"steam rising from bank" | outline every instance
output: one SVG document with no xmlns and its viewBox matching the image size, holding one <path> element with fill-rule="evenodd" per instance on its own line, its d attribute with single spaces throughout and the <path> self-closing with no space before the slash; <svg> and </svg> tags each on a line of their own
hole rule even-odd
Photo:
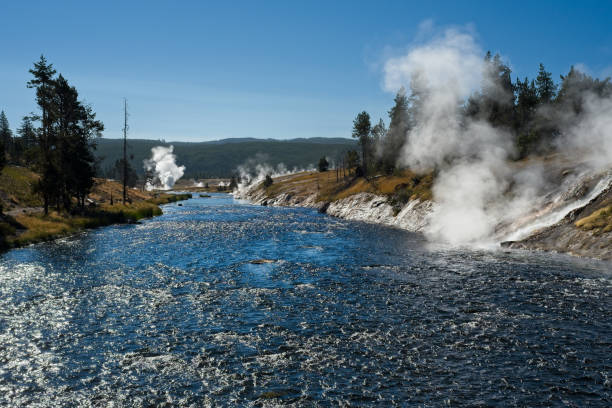
<svg viewBox="0 0 612 408">
<path fill-rule="evenodd" d="M 399 163 L 417 171 L 435 170 L 437 174 L 433 194 L 436 205 L 428 223 L 426 233 L 430 239 L 455 244 L 484 244 L 500 238 L 498 229 L 536 208 L 543 202 L 542 192 L 547 188 L 539 167 L 533 166 L 518 170 L 508 161 L 515 153 L 512 135 L 502 129 L 491 126 L 487 121 L 468 118 L 464 113 L 466 99 L 479 87 L 488 87 L 491 95 L 499 95 L 499 103 L 509 100 L 506 89 L 491 89 L 498 86 L 483 58 L 484 53 L 468 30 L 449 29 L 427 42 L 412 48 L 405 55 L 389 59 L 384 66 L 384 89 L 395 93 L 402 87 L 411 89 L 413 97 L 410 103 L 419 105 L 412 126 L 408 132 Z M 582 161 L 591 169 L 600 169 L 612 166 L 612 101 L 589 94 L 585 96 L 584 110 L 579 116 L 567 113 L 568 125 L 562 128 L 559 146 L 561 151 Z"/>
<path fill-rule="evenodd" d="M 260 185 L 268 175 L 274 178 L 306 171 L 315 171 L 313 164 L 305 168 L 296 168 L 288 169 L 285 164 L 281 163 L 275 166 L 267 164 L 268 156 L 264 154 L 257 154 L 256 156 L 248 159 L 235 170 L 238 174 L 237 187 L 233 194 L 237 197 L 246 197 L 248 191 Z"/>
<path fill-rule="evenodd" d="M 167 190 L 171 189 L 174 185 L 184 174 L 185 170 L 185 166 L 177 166 L 176 161 L 176 156 L 173 152 L 173 146 L 166 147 L 158 146 L 151 149 L 152 157 L 149 159 L 144 160 L 144 168 L 148 176 L 145 187 L 147 190 L 160 189 Z"/>
</svg>

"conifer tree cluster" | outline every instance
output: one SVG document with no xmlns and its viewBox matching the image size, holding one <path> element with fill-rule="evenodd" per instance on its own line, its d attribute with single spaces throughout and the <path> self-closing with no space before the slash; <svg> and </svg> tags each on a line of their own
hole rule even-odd
<svg viewBox="0 0 612 408">
<path fill-rule="evenodd" d="M 512 83 L 510 67 L 504 63 L 499 55 L 493 56 L 489 51 L 484 58 L 484 71 L 481 89 L 470 96 L 458 110 L 465 120 L 477 120 L 486 122 L 494 128 L 502 129 L 513 138 L 516 153 L 515 160 L 531 155 L 545 154 L 554 151 L 557 139 L 566 122 L 582 112 L 586 95 L 591 94 L 603 98 L 612 96 L 612 83 L 609 78 L 602 80 L 594 78 L 572 67 L 567 75 L 560 77 L 560 84 L 555 83 L 550 72 L 540 63 L 536 79 L 518 78 Z M 409 133 L 415 126 L 419 117 L 423 95 L 417 87 L 412 87 L 408 96 L 406 89 L 401 88 L 395 97 L 393 106 L 388 113 L 390 126 L 386 128 L 382 118 L 375 126 L 371 125 L 369 113 L 363 111 L 358 114 L 353 123 L 352 136 L 358 139 L 362 155 L 358 171 L 364 175 L 374 172 L 391 173 L 401 167 L 401 154 Z"/>
<path fill-rule="evenodd" d="M 30 71 L 32 78 L 26 86 L 34 89 L 39 113 L 24 117 L 15 137 L 11 132 L 4 111 L 0 116 L 0 165 L 7 161 L 30 166 L 40 174 L 40 179 L 34 187 L 43 199 L 45 215 L 53 205 L 59 210 L 70 211 L 77 207 L 82 209 L 85 205 L 85 200 L 93 185 L 93 179 L 95 172 L 95 158 L 92 151 L 95 147 L 95 139 L 100 136 L 104 128 L 103 124 L 95 118 L 95 114 L 90 107 L 79 100 L 77 91 L 61 74 L 57 75 L 51 64 L 42 55 Z"/>
</svg>

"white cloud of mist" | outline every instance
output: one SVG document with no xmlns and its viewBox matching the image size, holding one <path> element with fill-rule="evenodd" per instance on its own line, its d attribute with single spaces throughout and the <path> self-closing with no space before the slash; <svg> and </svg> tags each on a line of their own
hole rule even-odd
<svg viewBox="0 0 612 408">
<path fill-rule="evenodd" d="M 168 190 L 172 188 L 176 182 L 184 175 L 185 170 L 185 166 L 177 166 L 176 161 L 176 156 L 173 152 L 173 146 L 166 147 L 160 146 L 156 146 L 151 149 L 152 157 L 143 161 L 145 170 L 154 174 L 154 178 L 152 182 L 148 182 L 145 186 L 147 190 L 158 189 Z"/>
<path fill-rule="evenodd" d="M 566 150 L 574 150 L 577 154 L 581 154 L 589 163 L 593 168 L 605 168 L 612 167 L 612 98 L 601 98 L 591 93 L 585 94 L 584 110 L 579 117 L 572 121 L 573 125 L 563 133 L 563 137 L 560 139 L 559 148 Z"/>
<path fill-rule="evenodd" d="M 238 185 L 235 194 L 238 197 L 244 197 L 248 193 L 250 189 L 257 187 L 265 178 L 267 174 L 274 178 L 306 171 L 315 171 L 313 164 L 306 168 L 296 168 L 288 169 L 283 163 L 279 163 L 276 167 L 267 163 L 268 156 L 264 154 L 257 154 L 256 156 L 249 159 L 237 168 L 238 178 Z"/>
<path fill-rule="evenodd" d="M 466 119 L 462 114 L 462 107 L 467 97 L 483 85 L 491 87 L 495 84 L 488 80 L 483 50 L 479 47 L 469 29 L 452 28 L 424 43 L 413 47 L 404 55 L 389 59 L 384 67 L 384 90 L 396 92 L 402 87 L 412 90 L 419 98 L 419 109 L 414 125 L 407 135 L 400 163 L 418 171 L 437 170 L 433 194 L 436 205 L 428 223 L 426 234 L 430 239 L 457 245 L 488 244 L 500 238 L 498 229 L 533 210 L 545 200 L 542 190 L 544 184 L 541 167 L 535 166 L 519 170 L 508 160 L 514 152 L 513 136 L 483 121 Z M 588 99 L 582 119 L 565 133 L 563 149 L 566 153 L 581 148 L 592 167 L 610 166 L 612 159 L 612 100 Z M 427 23 L 428 32 L 434 31 Z"/>
<path fill-rule="evenodd" d="M 481 74 L 483 62 L 483 53 L 470 33 L 459 29 L 448 29 L 440 36 L 436 37 L 428 43 L 412 48 L 406 55 L 389 59 L 384 66 L 384 87 L 386 91 L 395 92 L 401 87 L 409 88 L 412 82 L 416 81 L 419 87 L 434 90 L 450 87 L 449 92 L 455 96 L 466 98 L 475 89 L 480 86 Z M 431 22 L 427 25 L 427 32 L 432 31 Z"/>
</svg>

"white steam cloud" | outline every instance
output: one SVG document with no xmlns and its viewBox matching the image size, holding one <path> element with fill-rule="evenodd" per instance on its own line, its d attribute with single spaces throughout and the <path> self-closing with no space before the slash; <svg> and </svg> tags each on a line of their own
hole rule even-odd
<svg viewBox="0 0 612 408">
<path fill-rule="evenodd" d="M 176 156 L 173 152 L 173 146 L 166 147 L 160 146 L 156 146 L 151 149 L 152 157 L 149 159 L 144 160 L 144 167 L 147 172 L 152 173 L 152 179 L 147 181 L 146 186 L 145 186 L 147 190 L 159 189 L 167 190 L 171 189 L 174 185 L 184 174 L 185 170 L 185 166 L 177 166 L 176 161 Z"/>
<path fill-rule="evenodd" d="M 572 149 L 586 157 L 590 164 L 595 168 L 607 168 L 612 166 L 612 98 L 600 98 L 595 95 L 589 93 L 586 94 L 583 108 L 584 110 L 579 118 L 573 118 L 572 122 L 574 123 L 564 134 L 561 140 L 560 148 Z"/>
<path fill-rule="evenodd" d="M 467 119 L 462 113 L 464 102 L 469 95 L 481 86 L 494 87 L 494 83 L 488 79 L 484 53 L 468 30 L 450 29 L 426 43 L 413 47 L 406 55 L 389 59 L 384 66 L 384 89 L 396 93 L 401 86 L 412 90 L 419 108 L 413 126 L 406 136 L 406 142 L 399 162 L 417 171 L 437 170 L 433 194 L 436 205 L 427 225 L 426 234 L 430 239 L 457 245 L 488 244 L 495 240 L 496 230 L 541 205 L 543 180 L 537 165 L 519 171 L 508 161 L 513 153 L 513 136 L 483 121 Z M 566 151 L 579 148 L 583 150 L 587 161 L 597 169 L 612 163 L 612 101 L 592 97 L 587 100 L 586 107 L 580 122 L 567 131 L 564 139 Z"/>
<path fill-rule="evenodd" d="M 268 174 L 273 178 L 297 173 L 307 171 L 315 171 L 313 164 L 306 168 L 298 168 L 288 169 L 284 163 L 279 163 L 276 167 L 266 163 L 268 156 L 264 154 L 258 154 L 247 160 L 237 168 L 238 176 L 238 182 L 237 189 L 233 194 L 237 197 L 245 197 L 250 190 L 257 187 L 263 181 Z"/>
</svg>

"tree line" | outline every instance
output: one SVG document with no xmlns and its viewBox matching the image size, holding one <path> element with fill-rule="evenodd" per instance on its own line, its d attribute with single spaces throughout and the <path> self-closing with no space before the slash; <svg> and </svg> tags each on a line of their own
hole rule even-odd
<svg viewBox="0 0 612 408">
<path fill-rule="evenodd" d="M 41 196 L 45 214 L 49 213 L 49 208 L 53 206 L 58 210 L 71 211 L 77 208 L 84 209 L 85 199 L 91 190 L 95 173 L 95 158 L 93 152 L 96 140 L 104 129 L 103 123 L 96 119 L 92 108 L 80 101 L 77 90 L 61 74 L 57 75 L 53 66 L 42 56 L 29 71 L 33 78 L 27 83 L 27 87 L 35 90 L 35 96 L 38 112 L 24 117 L 16 135 L 12 134 L 4 112 L 0 112 L 0 167 L 7 163 L 26 165 L 34 169 L 41 176 L 33 189 Z"/>
<path fill-rule="evenodd" d="M 556 142 L 568 119 L 583 112 L 586 95 L 590 93 L 603 98 L 612 96 L 612 84 L 609 77 L 603 80 L 595 78 L 572 67 L 567 75 L 560 75 L 560 84 L 554 81 L 550 72 L 540 62 L 537 76 L 533 80 L 528 78 L 512 80 L 510 67 L 502 61 L 499 55 L 492 56 L 490 51 L 484 57 L 485 74 L 481 89 L 465 100 L 459 111 L 463 119 L 485 121 L 493 127 L 505 130 L 512 137 L 516 152 L 514 159 L 518 160 L 529 156 L 549 153 L 555 150 Z M 408 134 L 416 125 L 425 94 L 412 85 L 410 94 L 403 88 L 395 95 L 393 107 L 388 112 L 389 126 L 381 119 L 373 126 L 369 114 L 365 111 L 359 112 L 353 122 L 352 137 L 357 139 L 361 150 L 357 171 L 361 176 L 376 172 L 390 174 L 401 168 L 399 162 Z M 345 159 L 355 165 L 356 152 L 350 151 Z"/>
</svg>

